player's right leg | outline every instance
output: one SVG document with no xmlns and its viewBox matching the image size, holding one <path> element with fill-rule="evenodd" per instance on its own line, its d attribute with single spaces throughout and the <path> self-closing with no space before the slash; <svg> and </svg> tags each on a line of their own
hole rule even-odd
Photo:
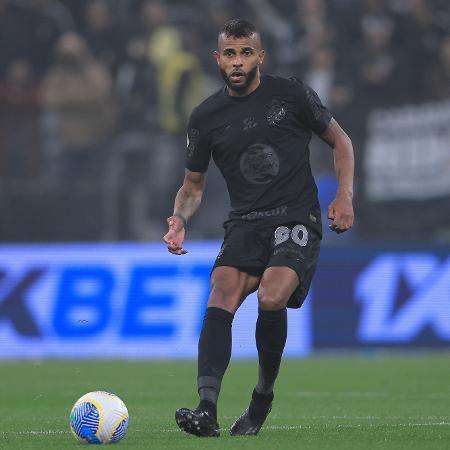
<svg viewBox="0 0 450 450">
<path fill-rule="evenodd" d="M 200 403 L 196 409 L 180 408 L 175 415 L 176 421 L 180 428 L 188 433 L 200 436 L 219 436 L 219 426 L 217 422 L 217 402 L 220 390 L 222 379 L 230 360 L 232 339 L 231 330 L 234 314 L 247 296 L 258 288 L 259 277 L 251 275 L 236 268 L 227 266 L 221 266 L 214 269 L 211 276 L 211 290 L 200 336 L 198 348 L 198 390 L 200 398 Z"/>
<path fill-rule="evenodd" d="M 234 436 L 243 435 L 257 435 L 272 409 L 274 383 L 278 375 L 281 360 L 287 336 L 287 315 L 286 306 L 290 298 L 299 285 L 299 279 L 297 273 L 289 267 L 270 267 L 263 273 L 258 292 L 259 313 L 255 333 L 259 359 L 259 380 L 253 392 L 249 406 L 239 418 L 230 426 L 230 434 Z"/>
</svg>

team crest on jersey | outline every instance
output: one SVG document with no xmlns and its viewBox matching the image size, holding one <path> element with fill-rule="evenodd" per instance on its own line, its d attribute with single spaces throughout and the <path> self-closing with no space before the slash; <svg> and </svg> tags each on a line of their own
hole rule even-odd
<svg viewBox="0 0 450 450">
<path fill-rule="evenodd" d="M 267 116 L 267 119 L 270 125 L 275 125 L 282 120 L 283 120 L 286 115 L 285 102 L 282 102 L 278 100 L 274 99 L 271 103 L 272 104 L 268 105 L 269 109 Z"/>
<path fill-rule="evenodd" d="M 187 148 L 186 153 L 187 151 L 187 157 L 190 159 L 193 155 L 195 151 L 199 138 L 200 134 L 199 130 L 194 128 L 192 128 L 188 130 L 187 139 Z"/>
</svg>

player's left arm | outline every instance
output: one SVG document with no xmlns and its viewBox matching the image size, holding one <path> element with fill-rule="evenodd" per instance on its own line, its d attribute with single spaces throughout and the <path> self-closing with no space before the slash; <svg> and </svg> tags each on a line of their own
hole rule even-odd
<svg viewBox="0 0 450 450">
<path fill-rule="evenodd" d="M 328 208 L 328 217 L 331 221 L 330 228 L 337 233 L 341 233 L 348 230 L 352 227 L 354 220 L 354 214 L 352 201 L 353 197 L 354 161 L 354 155 L 353 146 L 351 140 L 335 119 L 331 117 L 328 128 L 319 136 L 333 148 L 335 170 L 338 180 L 338 187 L 335 199 L 330 204 Z"/>
</svg>

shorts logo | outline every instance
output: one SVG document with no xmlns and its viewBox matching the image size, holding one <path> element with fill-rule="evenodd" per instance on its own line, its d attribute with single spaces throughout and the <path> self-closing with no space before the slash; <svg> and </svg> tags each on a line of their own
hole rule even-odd
<svg viewBox="0 0 450 450">
<path fill-rule="evenodd" d="M 263 144 L 254 144 L 247 149 L 242 155 L 240 159 L 240 169 L 243 176 L 246 180 L 254 184 L 262 185 L 270 183 L 279 173 L 279 159 L 274 149 L 267 145 Z"/>
<path fill-rule="evenodd" d="M 188 130 L 187 139 L 187 148 L 186 152 L 187 156 L 188 159 L 193 158 L 192 157 L 194 153 L 199 139 L 200 133 L 198 129 L 192 128 Z"/>
<path fill-rule="evenodd" d="M 275 125 L 282 120 L 283 120 L 286 115 L 285 102 L 281 102 L 275 99 L 273 99 L 271 104 L 267 115 L 267 119 L 270 125 Z"/>
<path fill-rule="evenodd" d="M 285 226 L 280 226 L 276 229 L 274 234 L 275 240 L 275 247 L 287 241 L 290 236 L 295 243 L 303 247 L 307 246 L 308 238 L 308 232 L 307 228 L 303 225 L 296 225 L 292 230 Z M 301 232 L 301 237 L 299 236 Z"/>
</svg>

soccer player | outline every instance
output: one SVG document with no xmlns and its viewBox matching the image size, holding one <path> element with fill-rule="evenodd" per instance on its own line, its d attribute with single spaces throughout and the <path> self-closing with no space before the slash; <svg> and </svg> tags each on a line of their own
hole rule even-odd
<svg viewBox="0 0 450 450">
<path fill-rule="evenodd" d="M 188 138 L 185 179 L 176 196 L 173 215 L 167 219 L 169 229 L 164 238 L 170 252 L 176 255 L 188 253 L 183 247 L 186 223 L 200 205 L 205 182 L 205 176 L 211 156 L 224 176 L 230 196 L 232 209 L 224 225 L 225 237 L 211 274 L 211 289 L 198 346 L 198 390 L 200 401 L 196 409 L 179 408 L 175 415 L 178 426 L 188 433 L 200 436 L 219 436 L 217 417 L 217 402 L 223 377 L 230 360 L 232 339 L 231 330 L 234 315 L 248 294 L 258 290 L 258 317 L 256 325 L 256 343 L 259 359 L 259 376 L 248 407 L 230 428 L 231 435 L 257 435 L 272 407 L 273 392 L 287 336 L 287 308 L 299 308 L 306 297 L 318 259 L 321 236 L 321 216 L 316 187 L 310 168 L 308 146 L 313 131 L 332 147 L 338 182 L 337 195 L 328 208 L 331 229 L 339 234 L 352 227 L 354 214 L 352 205 L 354 158 L 350 139 L 323 105 L 314 91 L 298 79 L 261 74 L 260 69 L 265 55 L 258 32 L 253 24 L 243 19 L 234 19 L 225 24 L 218 37 L 218 48 L 214 55 L 226 85 L 193 110 L 188 126 Z"/>
</svg>

